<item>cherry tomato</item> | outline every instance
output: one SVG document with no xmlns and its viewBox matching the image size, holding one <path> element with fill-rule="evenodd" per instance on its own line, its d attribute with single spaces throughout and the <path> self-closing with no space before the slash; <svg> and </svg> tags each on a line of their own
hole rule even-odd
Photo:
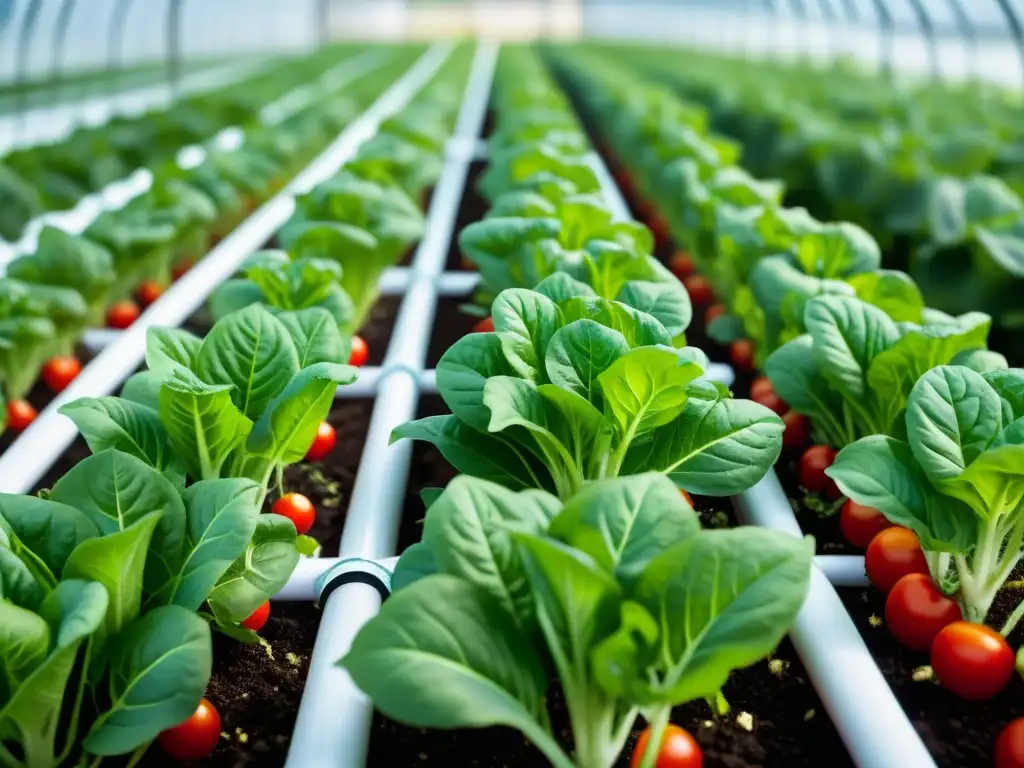
<svg viewBox="0 0 1024 768">
<path fill-rule="evenodd" d="M 171 274 L 173 280 L 177 281 L 183 276 L 194 266 L 194 262 L 190 259 L 185 258 L 176 263 L 172 269 Z M 219 241 L 219 237 L 215 236 L 211 239 L 213 246 Z"/>
<path fill-rule="evenodd" d="M 320 461 L 328 456 L 336 445 L 336 434 L 334 428 L 329 422 L 323 421 L 318 427 L 316 435 L 312 444 L 308 450 L 304 460 L 309 461 Z"/>
<path fill-rule="evenodd" d="M 461 269 L 468 271 L 476 271 L 477 269 L 476 265 L 464 257 L 460 258 L 460 265 Z"/>
<path fill-rule="evenodd" d="M 707 279 L 700 275 L 695 274 L 684 278 L 683 283 L 689 295 L 692 302 L 697 305 L 709 305 L 713 303 L 715 298 L 713 289 L 710 283 Z"/>
<path fill-rule="evenodd" d="M 960 620 L 947 624 L 939 633 L 931 646 L 931 664 L 942 685 L 961 697 L 971 700 L 985 700 L 994 697 L 1007 685 L 1015 668 L 1015 654 L 1004 637 L 990 627 Z"/>
<path fill-rule="evenodd" d="M 783 437 L 783 448 L 788 450 L 799 449 L 807 445 L 811 438 L 810 422 L 807 417 L 790 409 L 782 418 L 785 426 Z"/>
<path fill-rule="evenodd" d="M 679 489 L 681 495 L 687 504 L 692 508 L 694 507 L 693 499 L 689 493 L 684 489 Z"/>
<path fill-rule="evenodd" d="M 963 618 L 958 605 L 939 590 L 929 574 L 911 573 L 900 578 L 889 592 L 885 607 L 885 619 L 890 632 L 903 644 L 912 650 L 927 651 L 941 630 L 949 624 Z M 1013 665 L 1011 653 L 1011 670 Z"/>
<path fill-rule="evenodd" d="M 136 295 L 140 303 L 143 307 L 147 307 L 153 304 L 162 294 L 164 290 L 157 282 L 150 280 L 144 282 L 139 285 L 136 291 Z"/>
<path fill-rule="evenodd" d="M 835 450 L 825 445 L 813 445 L 806 450 L 801 458 L 799 470 L 799 476 L 800 484 L 812 493 L 821 493 L 826 491 L 830 485 L 834 487 L 834 481 L 825 474 L 825 470 L 832 465 L 837 454 Z"/>
<path fill-rule="evenodd" d="M 208 756 L 215 748 L 220 738 L 221 720 L 218 712 L 210 701 L 203 697 L 194 713 L 184 722 L 159 734 L 158 740 L 162 748 L 170 755 L 178 760 L 195 760 Z"/>
<path fill-rule="evenodd" d="M 116 329 L 126 329 L 139 317 L 140 313 L 138 305 L 134 302 L 127 299 L 117 301 L 109 307 L 106 317 L 108 327 Z"/>
<path fill-rule="evenodd" d="M 749 373 L 755 370 L 755 349 L 754 345 L 750 340 L 743 339 L 732 342 L 729 348 L 729 356 L 735 366 L 741 371 Z"/>
<path fill-rule="evenodd" d="M 266 623 L 270 615 L 270 601 L 264 601 L 251 615 L 241 622 L 242 626 L 254 632 L 259 632 Z"/>
<path fill-rule="evenodd" d="M 772 388 L 769 381 L 766 388 L 763 384 L 757 387 L 751 386 L 751 400 L 764 406 L 781 416 L 785 415 L 789 410 L 789 406 L 777 395 Z"/>
<path fill-rule="evenodd" d="M 655 768 L 703 768 L 703 753 L 696 741 L 687 730 L 673 724 L 668 724 L 664 732 L 655 766 Z M 648 727 L 643 731 L 636 744 L 630 764 L 630 768 L 639 768 L 642 764 L 651 736 L 652 728 Z"/>
<path fill-rule="evenodd" d="M 671 271 L 680 281 L 696 273 L 696 267 L 692 257 L 684 252 L 678 252 L 669 259 L 668 266 Z"/>
<path fill-rule="evenodd" d="M 489 316 L 482 319 L 475 324 L 473 328 L 474 333 L 494 332 L 495 328 L 492 317 Z"/>
<path fill-rule="evenodd" d="M 7 405 L 7 427 L 14 432 L 20 432 L 27 428 L 37 417 L 37 411 L 31 404 L 24 400 L 12 400 Z"/>
<path fill-rule="evenodd" d="M 870 581 L 883 592 L 888 593 L 902 577 L 912 573 L 925 574 L 929 573 L 927 564 L 917 536 L 907 528 L 895 526 L 886 529 L 877 534 L 868 546 L 865 557 L 865 568 Z"/>
<path fill-rule="evenodd" d="M 770 379 L 766 376 L 757 376 L 752 382 L 750 388 L 750 399 L 757 401 L 758 397 L 766 393 L 775 394 L 774 388 Z"/>
<path fill-rule="evenodd" d="M 841 531 L 848 542 L 862 549 L 866 549 L 876 535 L 892 525 L 877 509 L 859 504 L 851 499 L 848 499 L 841 508 L 839 524 Z"/>
<path fill-rule="evenodd" d="M 354 335 L 352 338 L 349 364 L 356 367 L 360 367 L 366 363 L 368 359 L 369 353 L 368 347 L 365 341 L 359 335 Z"/>
<path fill-rule="evenodd" d="M 995 768 L 1024 768 L 1024 717 L 1011 721 L 1002 731 L 996 741 L 995 750 Z"/>
<path fill-rule="evenodd" d="M 305 535 L 312 527 L 315 520 L 315 507 L 306 496 L 296 493 L 288 493 L 277 500 L 272 507 L 272 512 L 287 518 L 292 521 L 299 535 Z"/>
<path fill-rule="evenodd" d="M 704 318 L 705 327 L 709 326 L 716 318 L 727 314 L 726 308 L 720 304 L 714 304 L 706 310 Z"/>
<path fill-rule="evenodd" d="M 62 392 L 82 370 L 82 366 L 79 360 L 72 356 L 60 356 L 48 360 L 43 367 L 41 376 L 45 384 L 55 393 Z"/>
</svg>

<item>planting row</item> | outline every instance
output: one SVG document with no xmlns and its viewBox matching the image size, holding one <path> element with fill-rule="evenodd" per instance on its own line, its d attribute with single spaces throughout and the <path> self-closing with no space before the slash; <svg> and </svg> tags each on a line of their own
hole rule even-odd
<svg viewBox="0 0 1024 768">
<path fill-rule="evenodd" d="M 189 266 L 289 179 L 414 58 L 414 50 L 370 52 L 384 60 L 375 71 L 356 70 L 343 98 L 311 103 L 274 127 L 251 125 L 237 149 L 210 151 L 199 164 L 186 168 L 170 163 L 156 172 L 152 188 L 120 209 L 103 212 L 78 236 L 49 225 L 40 232 L 36 251 L 10 261 L 0 282 L 0 399 L 0 431 L 22 432 L 38 412 L 80 372 L 84 355 L 77 346 L 85 330 L 98 327 L 127 328 Z"/>
<path fill-rule="evenodd" d="M 804 210 L 783 208 L 781 183 L 758 181 L 733 164 L 738 156 L 736 145 L 710 134 L 703 108 L 678 101 L 664 85 L 636 83 L 623 73 L 621 53 L 606 57 L 592 50 L 561 50 L 552 54 L 557 67 L 629 176 L 623 179 L 657 210 L 688 255 L 675 261 L 693 288 L 723 303 L 704 315 L 707 333 L 730 344 L 734 361 L 752 372 L 760 364 L 768 375 L 751 382 L 751 397 L 785 416 L 787 452 L 779 469 L 802 528 L 814 532 L 825 552 L 867 550 L 867 575 L 880 591 L 842 595 L 889 681 L 940 765 L 977 765 L 990 761 L 995 749 L 999 766 L 1022 765 L 1016 720 L 995 745 L 998 730 L 1012 717 L 1021 682 L 1014 673 L 1014 631 L 1023 608 L 1013 582 L 1022 551 L 1021 439 L 1023 370 L 1008 367 L 1005 357 L 985 348 L 991 317 L 974 311 L 955 318 L 925 306 L 914 280 L 904 273 L 880 269 L 881 251 L 871 236 L 854 223 L 819 223 Z M 952 718 L 971 731 L 969 740 L 950 730 Z M 935 680 L 954 695 L 934 692 Z M 888 631 L 911 652 L 890 641 Z"/>
<path fill-rule="evenodd" d="M 124 755 L 129 766 L 204 757 L 221 743 L 221 760 L 232 765 L 249 740 L 238 723 L 267 711 L 267 698 L 244 693 L 245 679 L 231 674 L 210 675 L 244 659 L 261 659 L 267 676 L 295 673 L 292 654 L 275 655 L 257 633 L 268 623 L 269 599 L 285 585 L 302 556 L 315 554 L 320 544 L 309 535 L 316 514 L 308 498 L 284 491 L 290 465 L 323 460 L 334 449 L 335 433 L 326 421 L 339 385 L 354 381 L 360 354 L 351 335 L 366 322 L 381 272 L 398 261 L 423 230 L 422 199 L 437 175 L 468 66 L 467 50 L 446 54 L 433 48 L 414 64 L 410 49 L 346 92 L 358 104 L 371 105 L 358 130 L 375 134 L 342 169 L 296 200 L 295 213 L 276 237 L 283 249 L 252 254 L 239 276 L 218 288 L 205 315 L 213 322 L 200 335 L 176 328 L 151 328 L 146 342 L 146 368 L 127 380 L 119 396 L 74 399 L 60 410 L 79 427 L 88 449 L 79 461 L 77 447 L 60 462 L 37 495 L 0 494 L 0 609 L 7 632 L 0 633 L 0 765 L 34 768 L 72 764 L 98 765 L 105 757 Z M 307 158 L 327 130 L 318 116 L 314 125 L 281 137 Z M 223 724 L 215 706 L 203 698 L 208 689 L 218 691 L 230 710 Z M 408 107 L 393 95 L 399 84 L 412 94 L 433 80 Z M 232 731 L 236 739 L 221 742 L 221 731 Z M 166 756 L 148 749 L 158 739 Z M 277 181 L 278 165 L 265 183 Z M 284 167 L 299 165 L 291 154 Z"/>
</svg>

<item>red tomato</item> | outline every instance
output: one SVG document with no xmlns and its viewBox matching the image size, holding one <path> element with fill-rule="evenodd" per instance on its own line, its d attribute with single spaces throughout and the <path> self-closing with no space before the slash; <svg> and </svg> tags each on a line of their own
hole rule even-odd
<svg viewBox="0 0 1024 768">
<path fill-rule="evenodd" d="M 733 363 L 740 371 L 749 373 L 755 370 L 755 349 L 754 345 L 750 340 L 743 339 L 732 342 L 729 348 L 729 355 Z"/>
<path fill-rule="evenodd" d="M 770 379 L 766 376 L 761 375 L 755 378 L 752 382 L 750 388 L 750 399 L 757 401 L 758 397 L 766 393 L 775 394 L 774 388 Z"/>
<path fill-rule="evenodd" d="M 179 280 L 185 274 L 194 266 L 194 262 L 190 259 L 185 258 L 178 262 L 174 266 L 171 271 L 172 279 L 175 281 Z M 214 246 L 219 239 L 219 238 L 215 236 L 211 239 Z"/>
<path fill-rule="evenodd" d="M 312 444 L 308 450 L 304 460 L 309 461 L 319 461 L 327 457 L 335 447 L 336 441 L 336 434 L 332 425 L 326 421 L 322 421 L 318 427 L 316 435 Z"/>
<path fill-rule="evenodd" d="M 12 400 L 7 405 L 7 427 L 14 432 L 20 432 L 27 428 L 37 417 L 37 411 L 31 404 L 24 400 Z"/>
<path fill-rule="evenodd" d="M 806 450 L 801 458 L 799 470 L 799 476 L 800 484 L 812 493 L 820 493 L 830 490 L 829 486 L 835 487 L 834 481 L 825 474 L 825 470 L 832 465 L 837 454 L 835 450 L 825 445 L 813 445 Z"/>
<path fill-rule="evenodd" d="M 703 768 L 703 753 L 696 741 L 687 730 L 673 724 L 668 724 L 663 735 L 657 759 L 655 763 L 655 768 Z M 642 764 L 651 736 L 652 728 L 648 727 L 643 731 L 636 744 L 630 764 L 630 768 L 639 768 Z"/>
<path fill-rule="evenodd" d="M 907 528 L 895 526 L 886 529 L 877 534 L 868 546 L 865 557 L 865 568 L 870 581 L 883 592 L 888 593 L 901 578 L 909 574 L 929 574 L 928 567 L 917 536 Z"/>
<path fill-rule="evenodd" d="M 997 739 L 995 747 L 995 768 L 1024 768 L 1024 717 L 1011 721 L 1002 731 Z"/>
<path fill-rule="evenodd" d="M 716 318 L 727 314 L 726 308 L 720 304 L 714 304 L 706 310 L 704 318 L 705 327 L 709 326 Z"/>
<path fill-rule="evenodd" d="M 477 333 L 494 332 L 495 328 L 492 317 L 489 316 L 482 319 L 475 324 L 472 332 Z"/>
<path fill-rule="evenodd" d="M 710 283 L 707 279 L 700 275 L 694 274 L 683 279 L 683 283 L 689 295 L 692 302 L 697 305 L 709 305 L 713 303 L 715 298 L 713 289 Z"/>
<path fill-rule="evenodd" d="M 460 265 L 461 269 L 468 271 L 476 271 L 477 269 L 476 265 L 464 257 L 460 258 Z"/>
<path fill-rule="evenodd" d="M 680 281 L 696 273 L 696 267 L 692 257 L 684 252 L 678 252 L 669 258 L 668 265 L 670 270 Z"/>
<path fill-rule="evenodd" d="M 41 376 L 45 384 L 55 393 L 62 392 L 82 370 L 82 366 L 79 360 L 72 356 L 60 356 L 48 360 L 43 367 Z"/>
<path fill-rule="evenodd" d="M 847 541 L 859 548 L 866 549 L 876 535 L 892 525 L 877 509 L 859 504 L 851 499 L 848 499 L 841 508 L 839 524 L 842 532 Z"/>
<path fill-rule="evenodd" d="M 311 529 L 315 521 L 315 507 L 306 496 L 296 493 L 288 493 L 277 500 L 272 507 L 272 512 L 287 518 L 292 521 L 299 535 L 304 535 Z"/>
<path fill-rule="evenodd" d="M 971 700 L 987 700 L 998 694 L 1008 683 L 1015 667 L 1015 654 L 1004 637 L 993 629 L 983 625 L 958 620 L 947 625 L 939 632 L 931 646 L 931 664 L 942 685 L 961 697 Z"/>
<path fill-rule="evenodd" d="M 266 623 L 270 615 L 270 601 L 264 601 L 251 615 L 241 622 L 242 626 L 254 632 L 259 632 Z"/>
<path fill-rule="evenodd" d="M 783 437 L 783 447 L 788 450 L 803 448 L 811 440 L 811 432 L 809 418 L 790 409 L 782 418 L 785 426 Z"/>
<path fill-rule="evenodd" d="M 184 722 L 159 734 L 158 740 L 162 748 L 175 759 L 183 761 L 200 759 L 212 753 L 220 739 L 221 721 L 219 714 L 211 702 L 203 697 L 194 713 Z"/>
<path fill-rule="evenodd" d="M 157 282 L 149 280 L 140 284 L 136 290 L 136 295 L 140 303 L 143 307 L 147 307 L 154 303 L 162 294 L 164 289 Z"/>
<path fill-rule="evenodd" d="M 751 388 L 751 400 L 764 406 L 781 416 L 785 415 L 789 410 L 788 406 L 770 387 L 770 381 L 767 389 L 763 386 Z"/>
<path fill-rule="evenodd" d="M 116 329 L 126 329 L 139 317 L 140 313 L 139 307 L 131 300 L 126 299 L 117 301 L 109 307 L 106 317 L 108 327 Z"/>
<path fill-rule="evenodd" d="M 356 367 L 360 367 L 366 363 L 368 359 L 369 353 L 368 347 L 365 341 L 357 335 L 352 336 L 351 350 L 349 364 Z"/>
<path fill-rule="evenodd" d="M 693 499 L 689 493 L 684 489 L 679 489 L 681 495 L 688 505 L 692 508 L 694 507 Z"/>
<path fill-rule="evenodd" d="M 886 623 L 890 631 L 899 641 L 912 650 L 927 651 L 941 630 L 951 623 L 963 619 L 958 605 L 939 590 L 928 573 L 910 573 L 900 578 L 892 588 L 887 597 L 885 608 Z"/>
</svg>

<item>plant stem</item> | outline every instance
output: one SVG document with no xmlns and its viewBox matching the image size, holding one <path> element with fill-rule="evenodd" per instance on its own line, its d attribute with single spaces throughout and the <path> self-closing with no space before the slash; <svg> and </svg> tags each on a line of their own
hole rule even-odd
<svg viewBox="0 0 1024 768">
<path fill-rule="evenodd" d="M 651 735 L 641 763 L 639 768 L 654 768 L 661 746 L 671 711 L 671 707 L 664 707 L 656 711 L 650 725 L 651 731 Z"/>
<path fill-rule="evenodd" d="M 149 741 L 137 748 L 132 754 L 125 768 L 134 768 L 146 753 L 153 742 Z"/>
<path fill-rule="evenodd" d="M 1024 614 L 1024 600 L 1021 600 L 1008 618 L 1000 632 L 1004 637 L 1008 637 L 1014 629 Z"/>
</svg>

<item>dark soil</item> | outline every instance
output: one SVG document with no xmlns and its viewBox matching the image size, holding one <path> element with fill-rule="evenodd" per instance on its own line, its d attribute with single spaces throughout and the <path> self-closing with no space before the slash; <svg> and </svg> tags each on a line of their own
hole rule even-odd
<svg viewBox="0 0 1024 768">
<path fill-rule="evenodd" d="M 975 768 L 992 765 L 994 743 L 999 733 L 1008 722 L 1024 714 L 1024 682 L 1016 673 L 1002 693 L 987 702 L 967 701 L 948 691 L 931 678 L 928 654 L 911 651 L 900 644 L 884 627 L 884 596 L 875 589 L 840 588 L 838 593 L 861 633 L 873 657 L 906 713 L 939 766 L 943 768 Z M 999 595 L 990 613 L 988 623 L 998 629 L 1024 594 L 1019 590 L 1007 590 Z M 1024 629 L 1019 625 L 1009 639 L 1011 647 L 1018 648 L 1024 640 Z"/>
<path fill-rule="evenodd" d="M 839 503 L 828 501 L 825 497 L 809 494 L 798 482 L 798 468 L 802 450 L 784 451 L 774 468 L 793 509 L 803 533 L 813 535 L 816 542 L 816 550 L 819 554 L 840 555 L 864 554 L 862 550 L 849 543 L 842 534 L 839 527 Z"/>
<path fill-rule="evenodd" d="M 487 162 L 475 160 L 470 164 L 460 206 L 452 232 L 452 238 L 449 248 L 445 269 L 449 271 L 465 271 L 473 266 L 464 260 L 458 245 L 458 237 L 462 230 L 470 224 L 482 220 L 490 207 L 487 201 L 477 189 L 480 178 L 487 166 Z"/>
<path fill-rule="evenodd" d="M 472 332 L 474 326 L 482 319 L 463 312 L 459 307 L 471 301 L 471 295 L 439 296 L 437 302 L 435 320 L 428 348 L 425 365 L 427 369 L 434 369 L 441 357 L 448 348 L 465 335 Z"/>
</svg>

